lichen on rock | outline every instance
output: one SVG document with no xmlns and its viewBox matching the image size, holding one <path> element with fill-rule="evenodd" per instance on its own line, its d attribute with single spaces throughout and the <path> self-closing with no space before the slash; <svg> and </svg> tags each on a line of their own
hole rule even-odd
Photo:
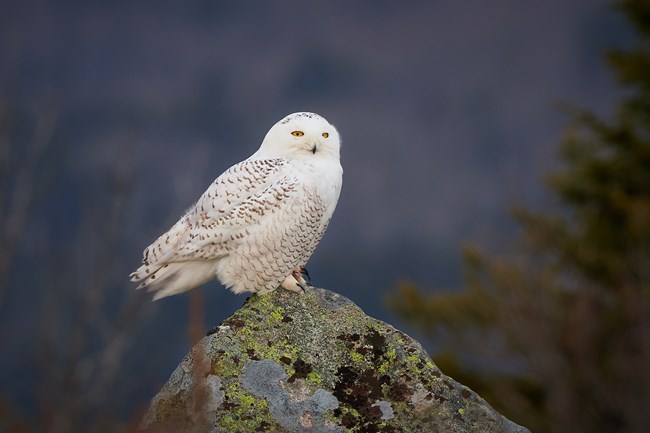
<svg viewBox="0 0 650 433">
<path fill-rule="evenodd" d="M 242 308 L 210 332 L 181 363 L 168 382 L 153 400 L 141 424 L 141 430 L 148 432 L 294 432 L 343 433 L 400 432 L 524 432 L 528 430 L 511 422 L 496 412 L 474 392 L 444 375 L 434 364 L 418 342 L 387 324 L 368 316 L 347 298 L 325 289 L 309 288 L 304 296 L 282 290 L 250 297 Z"/>
</svg>

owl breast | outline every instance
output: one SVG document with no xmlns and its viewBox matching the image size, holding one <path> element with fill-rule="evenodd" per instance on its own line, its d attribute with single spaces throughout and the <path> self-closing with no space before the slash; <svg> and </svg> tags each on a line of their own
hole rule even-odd
<svg viewBox="0 0 650 433">
<path fill-rule="evenodd" d="M 287 165 L 285 175 L 293 179 L 295 187 L 285 193 L 281 206 L 274 207 L 264 214 L 263 219 L 260 223 L 246 229 L 244 236 L 235 243 L 232 251 L 218 263 L 216 272 L 218 279 L 235 293 L 248 291 L 263 293 L 275 290 L 296 267 L 305 265 L 315 250 L 327 227 L 334 211 L 340 193 L 342 181 L 342 170 L 338 161 L 295 161 Z"/>
</svg>

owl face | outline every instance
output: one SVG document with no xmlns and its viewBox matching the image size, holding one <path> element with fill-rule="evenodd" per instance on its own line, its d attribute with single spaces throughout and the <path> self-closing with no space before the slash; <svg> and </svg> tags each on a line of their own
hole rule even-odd
<svg viewBox="0 0 650 433">
<path fill-rule="evenodd" d="M 319 158 L 334 158 L 339 159 L 340 141 L 339 135 L 335 127 L 317 113 L 299 112 L 287 116 L 272 127 L 267 134 L 260 148 L 265 154 L 296 159 Z"/>
</svg>

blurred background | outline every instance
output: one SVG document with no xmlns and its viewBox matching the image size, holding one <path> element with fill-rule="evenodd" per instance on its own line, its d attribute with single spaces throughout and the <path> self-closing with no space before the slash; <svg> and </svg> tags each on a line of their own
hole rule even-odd
<svg viewBox="0 0 650 433">
<path fill-rule="evenodd" d="M 343 190 L 334 219 L 308 267 L 314 284 L 346 295 L 368 313 L 420 338 L 444 372 L 475 389 L 511 419 L 539 432 L 642 432 L 648 428 L 650 342 L 648 270 L 650 87 L 650 7 L 645 0 L 628 0 L 616 5 L 609 0 L 457 2 L 448 1 L 220 2 L 202 0 L 142 2 L 12 0 L 3 3 L 0 19 L 0 432 L 133 432 L 143 410 L 196 340 L 239 308 L 246 297 L 231 294 L 214 282 L 187 294 L 151 303 L 148 295 L 134 291 L 127 275 L 140 264 L 142 250 L 177 219 L 222 171 L 255 152 L 269 127 L 291 111 L 315 111 L 336 125 L 342 137 Z"/>
</svg>

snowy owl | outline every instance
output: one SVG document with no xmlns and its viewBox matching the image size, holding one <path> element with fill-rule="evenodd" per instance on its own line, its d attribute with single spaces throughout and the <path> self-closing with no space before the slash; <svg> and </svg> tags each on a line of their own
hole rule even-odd
<svg viewBox="0 0 650 433">
<path fill-rule="evenodd" d="M 280 287 L 301 293 L 304 289 L 303 268 L 321 239 L 330 221 L 338 200 L 342 184 L 342 168 L 340 164 L 340 137 L 335 127 L 316 113 L 299 112 L 287 116 L 274 125 L 267 133 L 259 149 L 247 159 L 231 167 L 218 177 L 181 219 L 144 251 L 142 264 L 131 276 L 131 281 L 140 282 L 139 287 L 155 291 L 154 300 L 189 290 L 216 277 L 224 285 L 235 293 L 249 292 L 266 293 Z"/>
</svg>

